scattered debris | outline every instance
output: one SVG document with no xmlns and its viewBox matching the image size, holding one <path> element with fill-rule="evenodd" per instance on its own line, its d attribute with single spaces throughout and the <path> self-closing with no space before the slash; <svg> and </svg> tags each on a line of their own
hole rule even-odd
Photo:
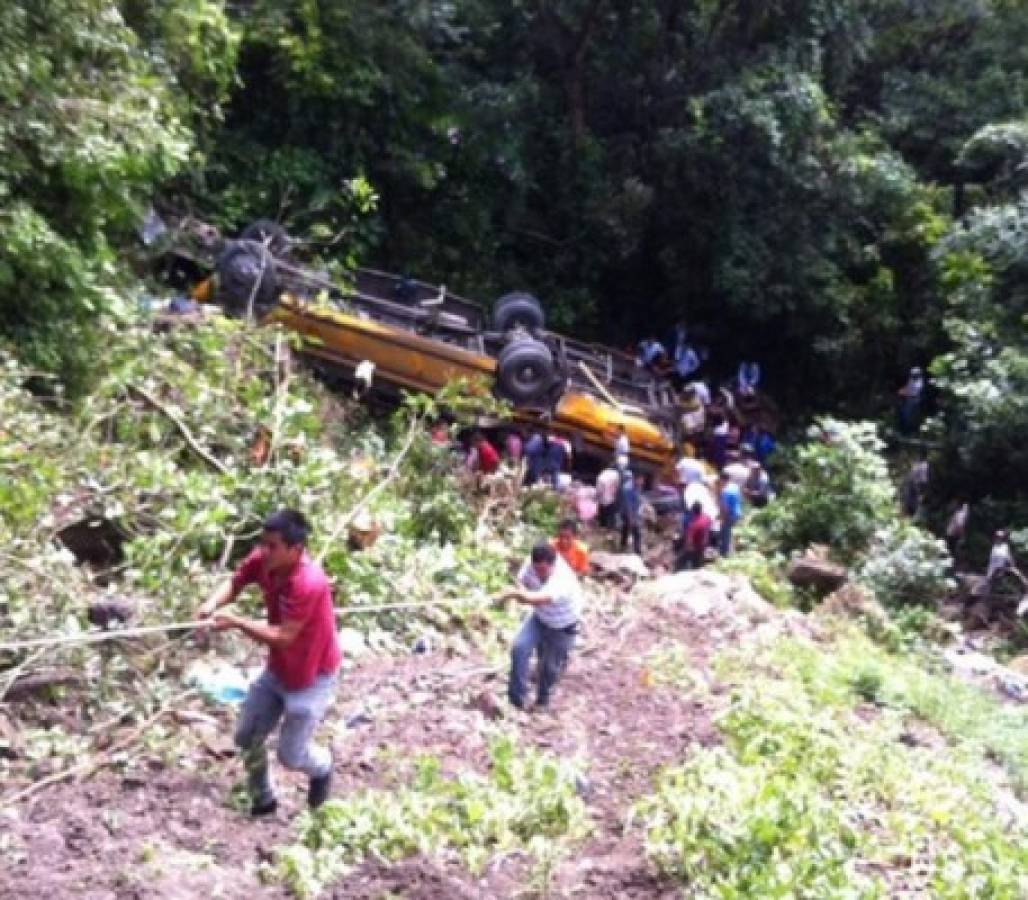
<svg viewBox="0 0 1028 900">
<path fill-rule="evenodd" d="M 614 553 L 596 550 L 590 554 L 590 563 L 593 575 L 598 578 L 611 578 L 626 582 L 630 585 L 635 579 L 642 579 L 649 578 L 651 574 L 650 570 L 638 554 Z"/>
<path fill-rule="evenodd" d="M 470 707 L 480 712 L 487 720 L 494 721 L 503 718 L 504 714 L 504 709 L 492 691 L 484 690 L 476 695 L 470 703 Z"/>
<path fill-rule="evenodd" d="M 89 623 L 106 630 L 114 623 L 124 624 L 128 622 L 134 617 L 136 610 L 136 604 L 126 598 L 111 598 L 92 602 L 87 611 L 87 618 Z"/>
<path fill-rule="evenodd" d="M 184 679 L 186 684 L 197 688 L 201 695 L 209 700 L 219 703 L 232 704 L 241 703 L 245 698 L 251 681 L 243 673 L 230 664 L 220 661 L 212 664 L 202 660 L 196 660 L 187 670 Z"/>
<path fill-rule="evenodd" d="M 81 671 L 64 667 L 37 671 L 17 676 L 4 692 L 2 699 L 10 703 L 25 701 L 51 688 L 84 684 L 85 677 Z"/>
</svg>

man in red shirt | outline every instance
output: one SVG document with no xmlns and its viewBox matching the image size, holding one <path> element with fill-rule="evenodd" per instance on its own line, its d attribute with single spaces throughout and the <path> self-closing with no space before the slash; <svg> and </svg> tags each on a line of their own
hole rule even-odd
<svg viewBox="0 0 1028 900">
<path fill-rule="evenodd" d="M 683 553 L 678 568 L 691 569 L 698 569 L 703 567 L 705 560 L 705 552 L 709 544 L 712 522 L 711 516 L 704 512 L 702 504 L 695 501 L 690 509 L 690 515 L 683 537 Z"/>
<path fill-rule="evenodd" d="M 488 475 L 496 472 L 500 464 L 500 456 L 496 449 L 481 432 L 476 432 L 472 439 L 472 452 L 470 462 L 470 469 L 477 473 Z"/>
<path fill-rule="evenodd" d="M 311 743 L 311 738 L 332 700 L 340 657 L 330 583 L 319 565 L 311 560 L 304 550 L 310 527 L 302 514 L 286 508 L 272 515 L 264 524 L 260 545 L 246 557 L 231 579 L 220 586 L 198 610 L 198 619 L 212 618 L 215 630 L 236 629 L 270 648 L 268 664 L 261 676 L 252 684 L 242 708 L 235 735 L 235 742 L 243 752 L 251 792 L 253 816 L 275 813 L 277 804 L 269 770 L 265 742 L 281 718 L 277 758 L 286 767 L 309 775 L 308 805 L 315 809 L 328 798 L 332 773 L 331 751 Z M 216 611 L 235 600 L 242 589 L 255 583 L 263 594 L 267 615 L 266 623 Z"/>
</svg>

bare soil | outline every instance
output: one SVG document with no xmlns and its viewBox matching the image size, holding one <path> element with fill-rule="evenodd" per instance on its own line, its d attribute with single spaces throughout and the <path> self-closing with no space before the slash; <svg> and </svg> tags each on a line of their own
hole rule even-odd
<svg viewBox="0 0 1028 900">
<path fill-rule="evenodd" d="M 722 699 L 707 666 L 718 645 L 735 637 L 724 596 L 717 598 L 719 613 L 670 600 L 645 601 L 594 585 L 603 598 L 587 615 L 585 633 L 557 692 L 553 711 L 536 714 L 514 713 L 505 700 L 506 674 L 477 654 L 451 659 L 440 653 L 390 657 L 360 657 L 342 680 L 336 707 L 320 734 L 332 741 L 336 758 L 334 792 L 339 795 L 389 783 L 399 761 L 424 752 L 438 755 L 446 772 L 488 766 L 486 720 L 495 717 L 519 731 L 521 743 L 584 761 L 589 776 L 583 792 L 595 826 L 592 835 L 563 862 L 553 878 L 550 896 L 593 898 L 677 897 L 680 888 L 659 876 L 646 864 L 639 832 L 624 827 L 632 802 L 651 791 L 654 777 L 664 766 L 685 760 L 694 747 L 719 741 L 712 717 Z M 231 799 L 242 770 L 230 747 L 234 710 L 193 702 L 201 721 L 176 720 L 174 752 L 157 741 L 134 752 L 140 764 L 121 771 L 111 766 L 82 781 L 57 784 L 21 804 L 0 810 L 0 898 L 144 899 L 285 897 L 282 887 L 262 883 L 257 869 L 280 846 L 293 842 L 292 818 L 304 807 L 305 779 L 279 774 L 280 809 L 267 820 L 251 820 Z M 529 861 L 519 853 L 494 860 L 477 879 L 453 863 L 420 858 L 364 865 L 331 890 L 330 897 L 478 898 L 527 896 Z M 689 678 L 704 689 L 666 682 L 652 661 L 674 644 L 687 661 Z M 367 704 L 372 720 L 346 729 L 345 720 Z"/>
</svg>

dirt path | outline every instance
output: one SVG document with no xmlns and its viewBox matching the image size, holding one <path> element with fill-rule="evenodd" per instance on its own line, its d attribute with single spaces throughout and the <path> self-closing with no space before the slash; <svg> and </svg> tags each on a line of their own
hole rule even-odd
<svg viewBox="0 0 1028 900">
<path fill-rule="evenodd" d="M 645 864 L 639 835 L 623 828 L 632 801 L 651 791 L 654 774 L 664 765 L 685 760 L 693 743 L 710 744 L 719 740 L 711 718 L 721 699 L 707 667 L 713 652 L 741 628 L 731 593 L 696 582 L 687 597 L 610 600 L 592 605 L 583 642 L 558 690 L 553 713 L 512 716 L 505 700 L 506 671 L 490 673 L 487 661 L 477 656 L 448 659 L 439 654 L 365 660 L 343 679 L 337 711 L 328 725 L 336 752 L 336 794 L 382 784 L 389 774 L 389 760 L 425 752 L 439 756 L 445 772 L 487 767 L 487 721 L 493 702 L 524 744 L 585 761 L 588 780 L 586 800 L 595 825 L 593 835 L 555 872 L 553 896 L 604 898 L 677 896 L 675 886 L 658 879 Z M 1 898 L 244 898 L 284 896 L 282 889 L 261 883 L 258 865 L 292 838 L 290 819 L 303 807 L 305 783 L 299 778 L 280 778 L 282 807 L 271 821 L 252 821 L 227 803 L 240 768 L 232 756 L 216 757 L 231 729 L 232 711 L 219 711 L 223 724 L 206 743 L 192 739 L 189 751 L 167 760 L 158 746 L 145 752 L 146 774 L 122 776 L 107 771 L 83 783 L 56 786 L 13 810 L 0 811 L 0 848 L 6 861 L 0 874 Z M 414 858 L 391 866 L 365 864 L 331 895 L 350 898 L 397 896 L 413 898 L 511 897 L 524 887 L 527 860 L 512 854 L 489 866 L 479 880 L 461 870 Z M 370 701 L 372 720 L 348 730 L 342 722 L 359 708 L 361 698 Z"/>
</svg>

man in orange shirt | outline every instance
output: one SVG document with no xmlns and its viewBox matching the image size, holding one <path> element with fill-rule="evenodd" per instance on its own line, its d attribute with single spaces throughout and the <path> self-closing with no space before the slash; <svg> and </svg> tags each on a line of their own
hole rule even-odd
<svg viewBox="0 0 1028 900">
<path fill-rule="evenodd" d="M 550 544 L 558 551 L 576 575 L 586 575 L 589 570 L 589 551 L 588 546 L 577 538 L 578 528 L 576 520 L 569 518 L 560 523 L 557 536 Z"/>
</svg>

